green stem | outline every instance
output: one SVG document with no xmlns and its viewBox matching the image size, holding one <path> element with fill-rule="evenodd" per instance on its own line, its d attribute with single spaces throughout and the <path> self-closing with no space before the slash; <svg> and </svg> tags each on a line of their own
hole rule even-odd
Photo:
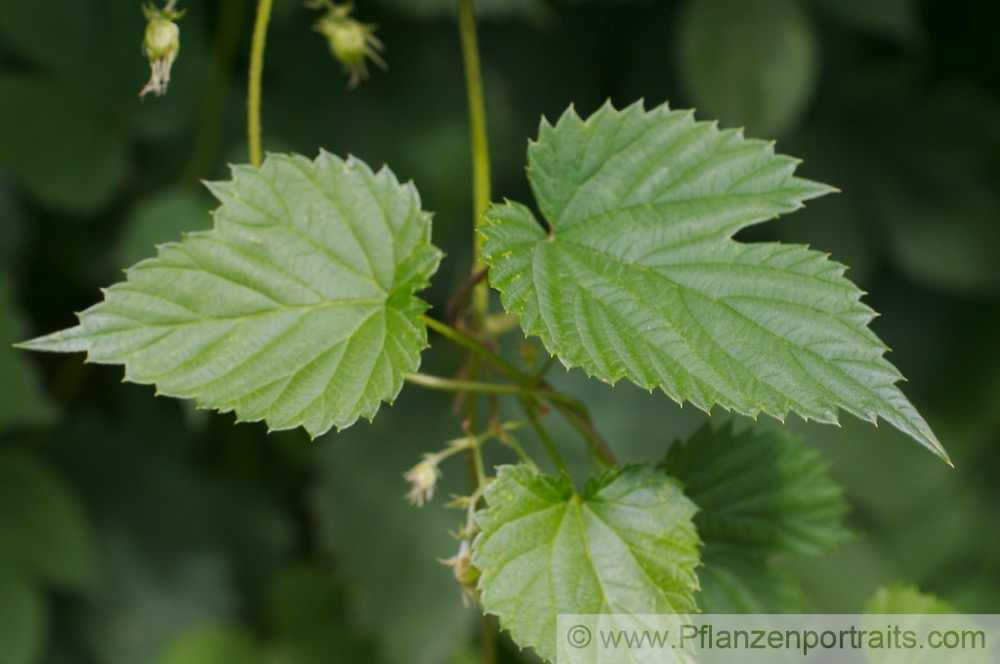
<svg viewBox="0 0 1000 664">
<path fill-rule="evenodd" d="M 498 660 L 497 655 L 498 651 L 497 636 L 499 632 L 499 627 L 495 617 L 489 614 L 484 613 L 481 619 L 481 631 L 483 659 L 483 664 L 496 664 Z"/>
<path fill-rule="evenodd" d="M 421 373 L 404 374 L 404 380 L 413 384 L 419 385 L 430 389 L 455 392 L 463 392 L 471 394 L 498 394 L 521 395 L 525 392 L 520 386 L 485 382 L 457 380 Z"/>
<path fill-rule="evenodd" d="M 457 392 L 521 395 L 532 394 L 551 403 L 556 409 L 583 438 L 597 464 L 606 467 L 616 465 L 615 457 L 608 444 L 593 425 L 589 412 L 585 405 L 574 397 L 554 390 L 540 379 L 545 375 L 541 372 L 533 376 L 529 376 L 484 346 L 479 341 L 464 334 L 442 322 L 425 315 L 422 319 L 427 326 L 491 364 L 516 383 L 516 386 L 473 381 L 458 381 L 434 377 L 411 379 L 408 375 L 407 380 L 435 389 L 444 389 Z M 433 378 L 435 385 L 428 384 L 427 378 Z M 422 376 L 420 373 L 409 376 Z"/>
<path fill-rule="evenodd" d="M 462 333 L 448 325 L 429 316 L 423 315 L 422 320 L 427 326 L 443 336 L 485 360 L 509 378 L 519 383 L 527 382 L 527 377 L 514 366 L 495 353 L 490 350 L 477 340 Z"/>
<path fill-rule="evenodd" d="M 262 162 L 261 139 L 261 82 L 267 29 L 271 14 L 272 0 L 259 0 L 252 38 L 248 91 L 248 138 L 250 161 L 254 166 L 260 166 Z"/>
<path fill-rule="evenodd" d="M 484 216 L 490 201 L 490 167 L 485 107 L 474 6 L 473 0 L 458 0 L 457 9 L 468 101 L 472 157 L 474 229 L 472 274 L 476 274 L 485 267 L 480 261 L 481 239 L 478 231 L 484 222 Z M 478 282 L 472 292 L 473 319 L 478 329 L 488 312 L 488 289 L 485 282 Z"/>
<path fill-rule="evenodd" d="M 522 462 L 536 471 L 538 470 L 537 466 L 532 458 L 527 453 L 523 446 L 517 438 L 505 430 L 498 437 L 501 442 L 511 448 L 518 455 Z"/>
<path fill-rule="evenodd" d="M 587 413 L 578 411 L 559 402 L 553 401 L 553 406 L 581 436 L 586 442 L 596 465 L 600 468 L 605 469 L 617 465 L 615 457 L 608 444 L 596 429 Z"/>
<path fill-rule="evenodd" d="M 215 33 L 212 40 L 213 49 L 211 71 L 203 89 L 201 109 L 192 152 L 184 168 L 182 180 L 186 182 L 197 182 L 214 165 L 220 142 L 224 135 L 229 87 L 228 82 L 239 47 L 241 30 L 245 13 L 243 0 L 223 0 L 220 6 Z"/>
<path fill-rule="evenodd" d="M 540 437 L 549 455 L 557 469 L 561 472 L 566 472 L 566 467 L 552 437 L 540 419 L 537 409 L 537 404 L 530 400 L 523 400 L 522 405 L 523 409 L 527 418 Z"/>
</svg>

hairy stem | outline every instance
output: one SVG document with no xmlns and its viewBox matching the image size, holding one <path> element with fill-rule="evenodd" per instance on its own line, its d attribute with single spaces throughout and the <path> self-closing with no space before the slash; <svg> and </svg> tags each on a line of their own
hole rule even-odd
<svg viewBox="0 0 1000 664">
<path fill-rule="evenodd" d="M 408 382 L 431 389 L 455 392 L 463 392 L 473 394 L 498 394 L 519 395 L 523 394 L 523 388 L 518 386 L 495 383 L 457 380 L 420 373 L 404 374 L 404 379 Z"/>
<path fill-rule="evenodd" d="M 581 411 L 568 406 L 563 402 L 551 400 L 554 407 L 585 440 L 595 463 L 598 467 L 604 469 L 617 465 L 615 457 L 608 444 L 594 426 L 585 408 Z"/>
<path fill-rule="evenodd" d="M 468 102 L 472 158 L 474 230 L 472 275 L 476 274 L 485 268 L 480 261 L 481 238 L 478 231 L 484 220 L 484 214 L 490 202 L 490 169 L 486 117 L 474 6 L 473 0 L 458 0 L 458 18 Z M 477 282 L 473 288 L 472 297 L 473 320 L 478 329 L 488 312 L 488 289 L 485 282 Z"/>
<path fill-rule="evenodd" d="M 541 419 L 538 412 L 537 403 L 529 399 L 522 400 L 522 407 L 525 414 L 532 426 L 536 431 L 541 439 L 550 457 L 558 471 L 565 472 L 566 468 L 562 458 L 554 441 Z"/>
<path fill-rule="evenodd" d="M 426 325 L 448 339 L 469 351 L 477 358 L 487 362 L 517 385 L 505 385 L 474 380 L 460 381 L 411 373 L 405 378 L 409 381 L 433 389 L 442 389 L 470 394 L 469 402 L 475 401 L 474 394 L 507 394 L 540 398 L 551 403 L 586 442 L 593 458 L 599 467 L 616 466 L 616 460 L 609 446 L 593 424 L 587 407 L 579 400 L 567 394 L 555 390 L 542 380 L 547 365 L 533 376 L 526 374 L 483 345 L 480 341 L 468 336 L 444 323 L 426 315 L 421 317 Z M 477 361 L 473 375 L 478 376 L 482 370 Z M 472 408 L 467 414 L 467 418 L 476 415 L 476 409 Z"/>
<path fill-rule="evenodd" d="M 250 162 L 255 166 L 260 166 L 262 162 L 261 139 L 261 82 L 267 29 L 271 14 L 272 0 L 259 0 L 252 38 L 250 66 L 249 73 L 247 118 L 248 122 L 248 138 Z"/>
<path fill-rule="evenodd" d="M 421 318 L 427 326 L 438 333 L 476 355 L 487 362 L 507 377 L 519 383 L 524 383 L 529 379 L 515 367 L 500 356 L 487 348 L 478 340 L 468 336 L 446 324 L 426 315 Z"/>
</svg>

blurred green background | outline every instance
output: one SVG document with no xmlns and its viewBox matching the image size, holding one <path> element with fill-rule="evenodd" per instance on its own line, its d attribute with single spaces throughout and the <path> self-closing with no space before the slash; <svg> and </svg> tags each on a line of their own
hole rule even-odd
<svg viewBox="0 0 1000 664">
<path fill-rule="evenodd" d="M 310 442 L 302 431 L 276 434 L 154 395 L 152 388 L 121 383 L 121 368 L 85 365 L 80 356 L 36 356 L 11 349 L 11 342 L 65 327 L 133 262 L 153 254 L 153 245 L 210 225 L 211 199 L 198 180 L 227 178 L 227 163 L 245 162 L 245 75 L 253 7 L 249 0 L 182 1 L 181 50 L 166 97 L 137 99 L 149 69 L 139 50 L 144 25 L 139 0 L 1 0 L 0 5 L 0 661 L 4 664 L 457 663 L 477 661 L 478 618 L 463 606 L 449 569 L 435 561 L 453 555 L 461 513 L 442 509 L 440 495 L 422 511 L 405 505 L 403 471 L 460 429 L 447 397 L 410 387 L 374 421 Z M 909 380 L 905 388 L 953 456 L 954 471 L 894 431 L 846 419 L 842 428 L 788 423 L 833 461 L 831 472 L 846 487 L 858 538 L 832 555 L 787 565 L 806 587 L 813 611 L 856 612 L 880 583 L 910 582 L 970 612 L 1000 612 L 1000 73 L 1000 4 L 924 0 L 480 0 L 481 38 L 494 172 L 494 196 L 530 201 L 523 170 L 526 143 L 543 115 L 553 120 L 571 103 L 587 115 L 605 100 L 698 107 L 700 118 L 718 118 L 805 160 L 799 173 L 838 186 L 843 192 L 740 237 L 808 243 L 844 263 L 882 317 L 872 324 Z M 469 130 L 452 0 L 357 0 L 359 20 L 378 23 L 390 68 L 351 92 L 321 37 L 309 28 L 316 15 L 294 0 L 276 0 L 264 75 L 264 148 L 273 151 L 350 153 L 414 181 L 435 219 L 434 240 L 448 255 L 426 297 L 439 312 L 470 269 Z M 599 426 L 624 460 L 661 459 L 670 442 L 693 431 L 707 416 L 623 384 L 613 388 L 557 368 L 553 380 L 590 403 Z M 461 357 L 440 343 L 423 356 L 428 372 L 453 373 Z M 463 490 L 464 468 L 446 464 L 444 493 Z M 583 450 L 566 433 L 568 454 L 585 469 Z M 504 641 L 504 661 L 534 661 Z"/>
</svg>

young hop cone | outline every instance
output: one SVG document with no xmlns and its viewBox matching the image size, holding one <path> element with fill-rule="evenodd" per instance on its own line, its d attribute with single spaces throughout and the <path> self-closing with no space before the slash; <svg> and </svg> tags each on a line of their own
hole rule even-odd
<svg viewBox="0 0 1000 664">
<path fill-rule="evenodd" d="M 331 53 L 341 64 L 345 73 L 349 75 L 348 87 L 352 89 L 357 86 L 360 81 L 369 77 L 366 59 L 372 59 L 383 71 L 387 69 L 387 65 L 380 54 L 384 49 L 384 45 L 374 34 L 376 26 L 359 22 L 351 17 L 353 6 L 352 2 L 341 5 L 321 0 L 310 5 L 315 8 L 326 8 L 326 13 L 314 24 L 314 29 L 326 37 Z"/>
<path fill-rule="evenodd" d="M 159 9 L 152 5 L 144 5 L 143 11 L 147 21 L 142 48 L 143 53 L 149 62 L 151 70 L 150 79 L 140 91 L 139 96 L 143 97 L 150 92 L 158 96 L 166 93 L 170 78 L 170 71 L 179 51 L 180 44 L 179 29 L 175 21 L 185 13 L 172 9 L 173 3 L 169 3 L 165 8 Z"/>
</svg>

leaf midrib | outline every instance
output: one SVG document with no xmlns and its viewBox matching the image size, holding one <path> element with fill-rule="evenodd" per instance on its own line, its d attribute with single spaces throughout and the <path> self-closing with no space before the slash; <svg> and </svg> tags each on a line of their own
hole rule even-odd
<svg viewBox="0 0 1000 664">
<path fill-rule="evenodd" d="M 356 306 L 387 306 L 388 297 L 384 299 L 374 298 L 358 298 L 354 299 L 330 300 L 317 303 L 298 305 L 284 305 L 251 313 L 229 316 L 204 316 L 190 320 L 159 322 L 148 322 L 121 312 L 112 308 L 108 313 L 133 321 L 145 328 L 170 327 L 178 328 L 193 325 L 215 322 L 240 322 L 277 314 L 289 312 L 302 311 L 304 316 L 316 311 L 326 308 Z M 123 327 L 116 329 L 106 329 L 99 332 L 87 332 L 86 336 L 95 338 L 105 335 L 115 334 L 132 328 Z M 144 292 L 133 289 L 121 289 L 136 292 Z"/>
</svg>

